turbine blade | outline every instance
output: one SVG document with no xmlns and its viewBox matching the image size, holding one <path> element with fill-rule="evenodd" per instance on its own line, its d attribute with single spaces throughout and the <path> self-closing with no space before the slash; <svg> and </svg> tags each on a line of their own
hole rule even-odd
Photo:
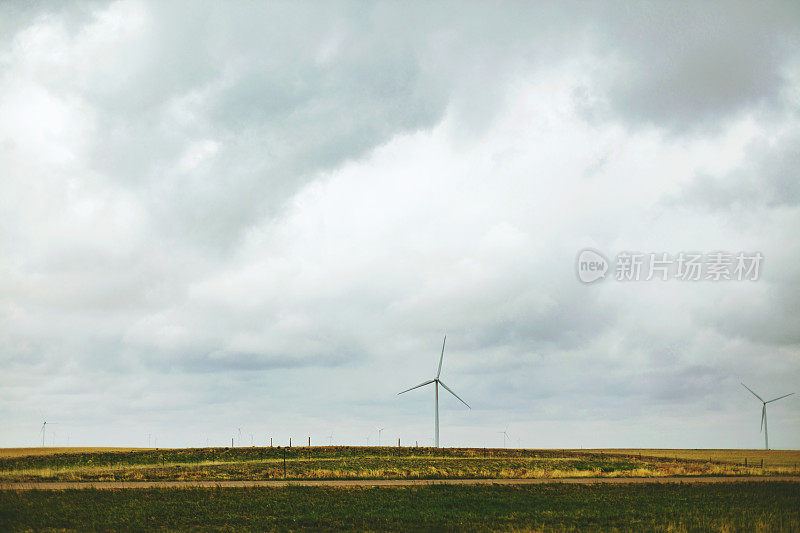
<svg viewBox="0 0 800 533">
<path fill-rule="evenodd" d="M 795 393 L 790 393 L 780 397 L 770 400 L 764 403 L 770 403 L 786 397 L 793 395 Z"/>
<path fill-rule="evenodd" d="M 762 408 L 762 412 L 761 425 L 760 432 L 763 431 L 764 424 L 764 420 L 766 415 L 766 409 L 765 404 Z"/>
<path fill-rule="evenodd" d="M 452 390 L 442 381 L 440 379 L 439 382 L 446 390 L 452 394 L 469 408 L 471 409 L 471 407 Z"/>
<path fill-rule="evenodd" d="M 742 385 L 756 397 L 761 401 L 764 402 L 764 400 L 758 395 L 743 383 L 741 383 Z"/>
<path fill-rule="evenodd" d="M 446 339 L 446 334 L 444 337 L 442 349 L 436 377 L 438 379 L 440 376 L 442 367 L 443 355 L 445 347 Z"/>
<path fill-rule="evenodd" d="M 399 393 L 397 394 L 399 395 L 410 391 L 434 382 L 436 380 L 429 380 L 418 385 L 410 388 Z"/>
</svg>

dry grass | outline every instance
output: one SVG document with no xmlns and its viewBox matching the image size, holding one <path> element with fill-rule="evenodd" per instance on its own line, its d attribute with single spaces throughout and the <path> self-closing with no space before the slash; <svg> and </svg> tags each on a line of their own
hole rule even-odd
<svg viewBox="0 0 800 533">
<path fill-rule="evenodd" d="M 760 465 L 763 458 L 765 468 L 782 467 L 792 467 L 796 469 L 800 469 L 800 450 L 765 450 L 743 449 L 602 449 L 584 451 L 621 455 L 663 458 L 676 458 L 680 460 L 705 461 L 743 465 L 746 457 L 748 466 Z"/>
<path fill-rule="evenodd" d="M 44 456 L 58 454 L 71 454 L 101 452 L 125 452 L 141 450 L 144 448 L 127 448 L 105 447 L 31 447 L 27 448 L 0 448 L 0 458 L 9 458 L 29 456 Z"/>
<path fill-rule="evenodd" d="M 0 481 L 45 481 L 241 480 L 266 479 L 332 479 L 515 478 L 708 476 L 745 475 L 799 475 L 800 469 L 790 462 L 795 452 L 761 452 L 766 459 L 763 469 L 754 452 L 746 467 L 735 458 L 742 450 L 720 450 L 730 455 L 714 455 L 708 450 L 508 450 L 445 449 L 441 450 L 384 448 L 319 447 L 288 450 L 285 475 L 281 450 L 240 448 L 232 449 L 133 451 L 127 448 L 125 453 L 108 453 L 110 449 L 83 450 L 84 454 L 64 454 L 62 449 L 51 450 L 52 455 L 0 457 Z M 778 457 L 784 463 L 778 466 Z"/>
</svg>

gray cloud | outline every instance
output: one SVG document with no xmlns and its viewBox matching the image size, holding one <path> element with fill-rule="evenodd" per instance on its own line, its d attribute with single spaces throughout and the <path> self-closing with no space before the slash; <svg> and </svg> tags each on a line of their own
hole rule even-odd
<svg viewBox="0 0 800 533">
<path fill-rule="evenodd" d="M 469 413 L 450 397 L 441 404 L 446 443 L 481 445 L 507 422 L 526 445 L 757 446 L 738 428 L 739 374 L 767 390 L 788 388 L 798 380 L 798 324 L 797 173 L 797 10 L 790 5 L 606 6 L 578 11 L 568 4 L 517 6 L 447 5 L 247 3 L 193 4 L 130 1 L 60 5 L 7 3 L 0 10 L 0 263 L 0 445 L 25 444 L 36 439 L 38 410 L 61 421 L 60 439 L 71 431 L 73 444 L 140 444 L 145 433 L 158 433 L 162 444 L 228 443 L 233 425 L 276 438 L 335 431 L 343 441 L 359 442 L 385 424 L 385 438 L 423 441 L 429 433 L 432 394 L 395 394 L 435 372 L 442 334 L 449 334 L 443 378 L 475 407 Z M 750 283 L 579 283 L 574 273 L 576 252 L 588 246 L 602 251 L 761 250 L 766 258 L 762 280 Z M 791 447 L 798 439 L 792 403 L 775 412 L 775 441 Z"/>
<path fill-rule="evenodd" d="M 794 130 L 781 135 L 776 139 L 761 139 L 748 148 L 742 166 L 724 176 L 713 176 L 706 173 L 699 174 L 677 195 L 668 201 L 673 205 L 681 204 L 715 211 L 746 210 L 765 205 L 769 207 L 795 207 L 800 201 L 800 148 L 800 135 Z"/>
<path fill-rule="evenodd" d="M 619 70 L 613 69 L 606 96 L 609 110 L 631 124 L 652 125 L 676 132 L 722 128 L 728 121 L 744 112 L 756 110 L 763 106 L 780 107 L 785 105 L 780 95 L 787 85 L 785 66 L 788 60 L 795 60 L 798 39 L 797 24 L 800 12 L 787 4 L 760 6 L 744 3 L 736 5 L 707 3 L 693 5 L 664 3 L 650 6 L 635 6 L 620 13 L 616 9 L 606 15 L 612 31 L 607 33 L 609 53 L 619 62 Z"/>
</svg>

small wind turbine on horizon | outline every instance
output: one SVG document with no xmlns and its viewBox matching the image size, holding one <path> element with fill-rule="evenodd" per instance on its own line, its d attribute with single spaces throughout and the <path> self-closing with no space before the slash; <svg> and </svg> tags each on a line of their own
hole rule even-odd
<svg viewBox="0 0 800 533">
<path fill-rule="evenodd" d="M 382 445 L 381 444 L 381 435 L 382 431 L 386 428 L 382 427 L 376 427 L 376 428 L 378 431 L 378 446 Z"/>
<path fill-rule="evenodd" d="M 443 357 L 446 340 L 446 336 L 445 334 L 439 363 L 437 373 L 435 378 L 403 391 L 397 394 L 399 395 L 432 383 L 435 385 L 435 447 L 439 448 L 439 384 L 470 409 L 472 408 L 443 382 L 439 379 L 441 374 Z"/>
<path fill-rule="evenodd" d="M 331 434 L 327 437 L 328 441 L 328 445 L 331 446 L 333 441 L 333 434 L 331 431 Z"/>
<path fill-rule="evenodd" d="M 43 423 L 40 431 L 42 440 L 42 445 L 40 446 L 44 447 L 45 445 L 46 429 L 46 425 L 47 427 L 48 423 L 45 418 L 45 420 L 43 420 Z M 50 423 L 50 425 L 54 425 L 57 423 Z"/>
<path fill-rule="evenodd" d="M 503 447 L 505 448 L 507 447 L 506 443 L 507 439 L 511 440 L 510 439 L 507 432 L 508 428 L 508 424 L 505 429 L 505 430 L 497 432 L 500 433 L 503 435 Z"/>
<path fill-rule="evenodd" d="M 761 428 L 764 432 L 765 438 L 765 449 L 769 450 L 768 436 L 767 425 L 767 414 L 766 405 L 789 396 L 793 395 L 794 393 L 785 394 L 785 395 L 766 401 L 757 394 L 743 383 L 740 383 L 760 401 L 762 402 L 762 409 Z"/>
</svg>

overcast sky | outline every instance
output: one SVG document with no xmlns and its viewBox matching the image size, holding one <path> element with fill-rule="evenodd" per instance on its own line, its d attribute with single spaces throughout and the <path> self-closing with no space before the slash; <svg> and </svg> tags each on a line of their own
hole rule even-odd
<svg viewBox="0 0 800 533">
<path fill-rule="evenodd" d="M 500 446 L 506 425 L 513 444 L 530 447 L 761 447 L 760 404 L 738 382 L 769 398 L 800 389 L 800 12 L 796 3 L 453 3 L 312 3 L 124 1 L 109 3 L 4 2 L 0 8 L 0 446 L 36 446 L 43 418 L 49 421 L 47 444 L 143 446 L 149 433 L 161 446 L 224 445 L 242 428 L 242 444 L 289 441 L 377 443 L 376 426 L 384 426 L 383 442 L 432 444 L 433 389 L 396 393 L 435 376 L 443 334 L 448 336 L 441 378 L 473 407 L 469 410 L 444 391 L 441 397 L 442 445 Z M 616 281 L 614 258 L 623 253 L 762 253 L 758 280 Z M 776 448 L 800 448 L 800 394 L 769 405 L 770 444 Z M 587 285 L 577 278 L 576 257 L 587 247 L 600 252 L 612 263 L 606 278 Z"/>
</svg>

